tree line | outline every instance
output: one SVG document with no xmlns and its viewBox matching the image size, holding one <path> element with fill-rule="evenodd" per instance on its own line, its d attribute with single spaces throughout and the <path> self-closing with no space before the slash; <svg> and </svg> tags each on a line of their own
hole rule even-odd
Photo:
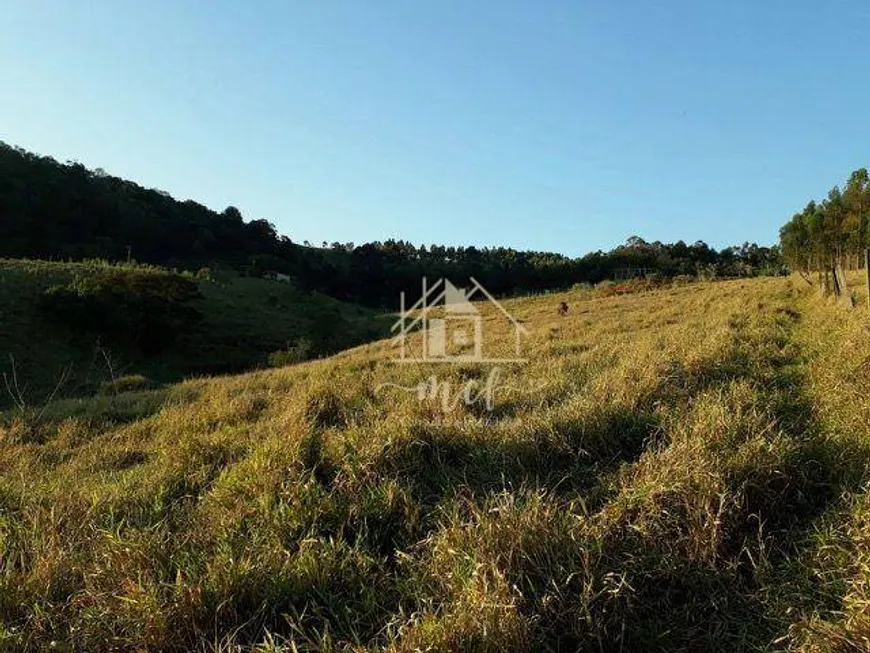
<svg viewBox="0 0 870 653">
<path fill-rule="evenodd" d="M 780 241 L 783 258 L 791 268 L 806 274 L 813 272 L 825 273 L 836 265 L 851 268 L 862 267 L 863 252 L 870 244 L 870 182 L 867 170 L 862 168 L 852 173 L 842 189 L 836 185 L 821 202 L 810 201 L 802 211 L 796 214 L 780 229 Z"/>
<path fill-rule="evenodd" d="M 625 244 L 607 252 L 597 251 L 578 258 L 547 252 L 523 251 L 501 247 L 417 246 L 399 239 L 363 244 L 335 243 L 314 247 L 279 234 L 273 224 L 263 219 L 246 221 L 238 209 L 231 206 L 218 213 L 192 200 L 177 201 L 166 193 L 106 174 L 100 169 L 91 170 L 76 162 L 63 163 L 0 142 L 0 256 L 26 258 L 134 260 L 186 270 L 207 266 L 225 266 L 256 277 L 271 271 L 291 275 L 301 287 L 350 301 L 379 306 L 393 306 L 400 290 L 415 292 L 422 276 L 462 279 L 474 276 L 492 292 L 501 295 L 557 289 L 640 273 L 669 277 L 680 275 L 747 276 L 777 272 L 782 268 L 778 248 L 749 244 L 717 250 L 703 242 L 663 244 L 632 237 Z"/>
</svg>

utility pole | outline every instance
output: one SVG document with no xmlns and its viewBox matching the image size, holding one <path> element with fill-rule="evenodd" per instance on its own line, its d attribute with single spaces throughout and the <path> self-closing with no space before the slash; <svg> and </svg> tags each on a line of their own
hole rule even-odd
<svg viewBox="0 0 870 653">
<path fill-rule="evenodd" d="M 127 264 L 129 265 L 131 262 L 131 252 L 132 248 L 131 244 L 126 246 L 127 258 Z"/>
</svg>

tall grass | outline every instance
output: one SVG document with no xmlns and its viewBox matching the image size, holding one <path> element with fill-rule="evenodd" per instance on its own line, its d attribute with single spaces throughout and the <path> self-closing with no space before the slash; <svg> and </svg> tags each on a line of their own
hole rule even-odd
<svg viewBox="0 0 870 653">
<path fill-rule="evenodd" d="M 54 404 L 45 413 L 36 436 L 7 413 L 0 438 L 0 638 L 10 650 L 391 651 L 760 650 L 780 647 L 815 651 L 866 650 L 870 628 L 867 473 L 869 403 L 862 399 L 870 350 L 865 316 L 827 303 L 798 279 L 699 283 L 603 299 L 581 289 L 564 297 L 571 307 L 568 317 L 557 316 L 557 301 L 548 296 L 511 300 L 507 306 L 531 331 L 523 352 L 530 362 L 507 368 L 492 411 L 460 403 L 451 411 L 395 388 L 425 381 L 432 368 L 391 364 L 389 342 L 374 343 L 326 359 L 280 369 Z M 440 379 L 454 383 L 486 377 L 485 367 L 439 368 Z M 510 341 L 496 312 L 485 315 L 487 334 Z"/>
</svg>

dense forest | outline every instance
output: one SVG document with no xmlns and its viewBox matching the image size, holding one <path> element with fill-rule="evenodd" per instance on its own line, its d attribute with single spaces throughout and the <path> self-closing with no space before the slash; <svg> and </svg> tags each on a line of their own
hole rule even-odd
<svg viewBox="0 0 870 653">
<path fill-rule="evenodd" d="M 781 249 L 784 258 L 791 268 L 805 273 L 830 270 L 835 264 L 854 269 L 862 265 L 863 253 L 870 243 L 870 182 L 867 170 L 862 168 L 851 174 L 843 189 L 836 185 L 821 202 L 810 201 L 802 211 L 796 214 L 780 230 Z"/>
<path fill-rule="evenodd" d="M 568 287 L 581 282 L 594 282 L 638 274 L 655 275 L 751 276 L 781 271 L 779 249 L 747 244 L 718 251 L 703 242 L 664 244 L 634 237 L 612 251 L 591 253 L 577 259 L 554 253 L 519 251 L 508 248 L 418 246 L 402 241 L 375 242 L 357 246 L 351 243 L 324 243 L 319 247 L 296 243 L 278 233 L 273 223 L 261 219 L 246 221 L 235 206 L 218 213 L 192 200 L 177 201 L 164 192 L 145 188 L 75 162 L 64 163 L 0 143 L 0 257 L 76 260 L 98 258 L 114 261 L 130 259 L 184 269 L 226 266 L 257 277 L 271 270 L 292 276 L 302 288 L 369 305 L 392 306 L 399 291 L 417 289 L 420 276 L 464 278 L 474 275 L 494 293 L 505 295 Z"/>
</svg>

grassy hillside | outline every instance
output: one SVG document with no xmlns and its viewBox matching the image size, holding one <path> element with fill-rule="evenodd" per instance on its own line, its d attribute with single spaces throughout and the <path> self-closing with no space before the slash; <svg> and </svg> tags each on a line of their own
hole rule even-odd
<svg viewBox="0 0 870 653">
<path fill-rule="evenodd" d="M 40 310 L 40 296 L 49 287 L 67 284 L 77 275 L 85 276 L 107 269 L 133 272 L 139 268 L 110 267 L 100 263 L 69 263 L 0 259 L 0 370 L 10 378 L 14 367 L 27 402 L 39 403 L 52 391 L 68 368 L 71 374 L 60 390 L 60 395 L 92 394 L 108 381 L 127 375 L 143 375 L 157 382 L 176 381 L 188 375 L 236 372 L 267 365 L 268 355 L 304 338 L 310 340 L 312 352 L 334 351 L 370 340 L 387 331 L 389 322 L 374 312 L 321 295 L 301 291 L 289 284 L 239 276 L 232 272 L 218 273 L 214 279 L 194 279 L 202 296 L 190 303 L 203 317 L 196 327 L 181 334 L 169 349 L 149 356 L 90 334 L 82 334 Z M 10 405 L 12 399 L 0 383 L 0 407 Z"/>
<path fill-rule="evenodd" d="M 436 371 L 443 380 L 486 379 L 488 368 L 393 365 L 387 341 L 302 365 L 89 400 L 55 402 L 40 415 L 4 414 L 0 453 L 0 637 L 10 650 L 233 650 L 260 644 L 259 650 L 520 651 L 866 650 L 870 641 L 870 495 L 866 491 L 870 443 L 870 403 L 865 400 L 870 350 L 867 315 L 827 303 L 798 278 L 697 284 L 609 298 L 569 293 L 570 314 L 559 318 L 553 296 L 507 302 L 530 332 L 524 344 L 529 363 L 506 367 L 491 412 L 478 403 L 449 410 L 394 386 L 412 386 Z M 488 312 L 485 327 L 498 334 L 499 315 Z"/>
</svg>

